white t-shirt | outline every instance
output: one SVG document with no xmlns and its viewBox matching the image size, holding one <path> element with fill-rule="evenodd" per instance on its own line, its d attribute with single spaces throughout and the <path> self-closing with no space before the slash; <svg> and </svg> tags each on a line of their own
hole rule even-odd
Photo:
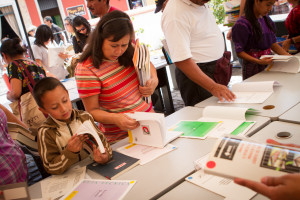
<svg viewBox="0 0 300 200">
<path fill-rule="evenodd" d="M 34 58 L 37 59 L 41 60 L 42 62 L 43 67 L 45 67 L 47 71 L 48 71 L 52 74 L 56 76 L 59 80 L 64 79 L 69 74 L 65 68 L 63 67 L 65 66 L 53 66 L 49 67 L 48 56 L 48 51 L 45 47 L 41 46 L 37 46 L 35 43 L 32 47 L 33 55 L 34 53 Z"/>
<path fill-rule="evenodd" d="M 189 0 L 170 0 L 167 5 L 162 15 L 162 20 L 161 24 L 170 52 L 172 61 L 177 62 L 192 58 L 197 63 L 204 63 L 216 60 L 222 57 L 225 49 L 224 39 L 220 30 L 211 11 L 206 4 L 202 6 L 193 3 Z"/>
</svg>

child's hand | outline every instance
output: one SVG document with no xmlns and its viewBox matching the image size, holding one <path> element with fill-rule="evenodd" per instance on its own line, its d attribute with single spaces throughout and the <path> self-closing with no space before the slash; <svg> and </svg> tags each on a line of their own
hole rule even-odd
<svg viewBox="0 0 300 200">
<path fill-rule="evenodd" d="M 96 145 L 93 145 L 93 151 L 94 161 L 98 163 L 103 164 L 107 162 L 109 158 L 109 155 L 107 151 L 104 152 L 106 153 L 101 153 L 99 149 L 99 148 L 96 147 Z"/>
<path fill-rule="evenodd" d="M 273 63 L 273 58 L 271 57 L 265 57 L 261 59 L 260 58 L 258 64 L 263 65 L 268 65 Z"/>
<path fill-rule="evenodd" d="M 139 124 L 136 120 L 131 118 L 128 116 L 124 114 L 117 114 L 117 116 L 115 120 L 115 121 L 114 125 L 115 123 L 120 129 L 125 130 L 127 131 L 128 129 L 132 130 L 138 127 L 139 125 Z"/>
<path fill-rule="evenodd" d="M 147 97 L 151 96 L 154 92 L 154 91 L 156 88 L 158 84 L 158 80 L 153 78 L 152 78 L 148 80 L 146 84 L 146 86 L 142 87 L 144 86 L 139 86 L 139 90 L 142 95 L 142 96 Z"/>
<path fill-rule="evenodd" d="M 78 151 L 82 150 L 83 146 L 83 142 L 84 142 L 88 139 L 88 135 L 79 135 L 78 137 L 76 133 L 75 135 L 74 135 L 70 138 L 68 142 L 67 149 L 72 152 L 75 153 L 80 152 Z"/>
</svg>

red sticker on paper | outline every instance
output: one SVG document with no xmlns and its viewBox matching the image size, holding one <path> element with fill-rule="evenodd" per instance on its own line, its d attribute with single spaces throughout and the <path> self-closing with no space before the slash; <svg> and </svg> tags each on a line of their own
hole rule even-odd
<svg viewBox="0 0 300 200">
<path fill-rule="evenodd" d="M 217 164 L 213 161 L 208 161 L 206 165 L 208 168 L 214 168 L 216 165 Z"/>
</svg>

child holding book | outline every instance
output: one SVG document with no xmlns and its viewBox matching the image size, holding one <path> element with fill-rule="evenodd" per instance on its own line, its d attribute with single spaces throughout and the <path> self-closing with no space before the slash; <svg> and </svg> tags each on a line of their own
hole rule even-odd
<svg viewBox="0 0 300 200">
<path fill-rule="evenodd" d="M 232 30 L 232 37 L 238 57 L 242 58 L 242 71 L 243 79 L 246 79 L 264 70 L 266 66 L 272 63 L 272 58 L 268 58 L 260 59 L 261 55 L 267 55 L 271 54 L 271 50 L 280 55 L 289 55 L 285 50 L 276 43 L 275 29 L 275 25 L 269 16 L 267 15 L 271 9 L 276 0 L 247 0 L 245 4 L 245 16 L 241 16 L 235 24 Z"/>
<path fill-rule="evenodd" d="M 43 113 L 48 114 L 48 118 L 42 125 L 39 130 L 38 137 L 38 149 L 46 171 L 51 174 L 61 174 L 77 162 L 84 159 L 89 156 L 89 152 L 93 152 L 93 160 L 104 165 L 112 156 L 112 150 L 105 137 L 95 124 L 91 115 L 86 112 L 73 109 L 67 90 L 61 82 L 55 78 L 51 77 L 47 77 L 38 82 L 35 86 L 33 92 L 34 97 L 40 109 Z M 90 148 L 88 144 L 88 135 L 77 135 L 76 130 L 86 121 L 91 121 L 105 148 L 106 152 L 102 154 L 96 146 L 95 144 Z"/>
</svg>

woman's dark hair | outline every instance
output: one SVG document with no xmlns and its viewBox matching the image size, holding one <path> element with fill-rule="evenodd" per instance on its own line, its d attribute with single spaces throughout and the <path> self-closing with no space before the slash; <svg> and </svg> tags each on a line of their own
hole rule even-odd
<svg viewBox="0 0 300 200">
<path fill-rule="evenodd" d="M 132 24 L 128 15 L 121 11 L 115 10 L 103 16 L 103 17 L 98 23 L 95 30 L 93 31 L 91 35 L 88 39 L 87 45 L 85 50 L 82 54 L 80 58 L 80 62 L 82 62 L 90 57 L 92 58 L 94 67 L 98 68 L 101 64 L 104 57 L 102 50 L 103 43 L 104 39 L 106 39 L 112 36 L 112 41 L 114 42 L 118 41 L 125 36 L 129 34 L 130 38 L 127 50 L 118 58 L 120 65 L 124 65 L 125 67 L 132 66 L 133 64 L 132 60 L 134 49 L 131 44 L 132 38 L 134 32 Z"/>
<path fill-rule="evenodd" d="M 5 39 L 2 43 L 0 50 L 1 55 L 2 53 L 9 56 L 9 57 L 14 58 L 16 56 L 21 55 L 27 51 L 22 47 L 20 43 L 22 41 L 18 38 L 13 38 L 15 39 Z"/>
<path fill-rule="evenodd" d="M 86 19 L 87 18 L 85 18 L 81 16 L 76 16 L 73 20 L 72 26 L 75 33 L 76 37 L 80 40 L 82 36 L 84 36 L 89 35 L 89 34 L 91 31 L 91 27 L 89 23 Z M 77 27 L 82 26 L 80 25 L 84 25 L 84 26 L 87 30 L 87 34 L 85 35 L 82 34 L 77 31 L 76 28 Z"/>
<path fill-rule="evenodd" d="M 35 37 L 36 39 L 34 43 L 35 44 L 38 46 L 42 46 L 46 48 L 47 48 L 44 43 L 48 41 L 50 38 L 52 42 L 54 38 L 52 31 L 50 27 L 44 24 L 43 24 L 39 26 L 36 31 Z"/>
<path fill-rule="evenodd" d="M 46 77 L 38 81 L 35 85 L 33 89 L 33 96 L 36 102 L 39 107 L 44 108 L 44 106 L 42 101 L 42 97 L 44 96 L 46 92 L 51 91 L 60 86 L 66 91 L 68 91 L 67 90 L 63 84 L 57 79 L 53 77 Z"/>
<path fill-rule="evenodd" d="M 244 11 L 245 11 L 245 16 L 246 18 L 250 23 L 251 24 L 254 36 L 256 42 L 260 42 L 262 38 L 262 29 L 259 22 L 254 13 L 254 9 L 253 11 L 255 0 L 246 0 Z M 267 25 L 269 29 L 273 31 L 275 33 L 274 27 L 271 25 L 269 20 L 267 16 L 263 16 L 263 18 Z M 258 0 L 261 1 L 261 2 L 266 0 Z"/>
</svg>

